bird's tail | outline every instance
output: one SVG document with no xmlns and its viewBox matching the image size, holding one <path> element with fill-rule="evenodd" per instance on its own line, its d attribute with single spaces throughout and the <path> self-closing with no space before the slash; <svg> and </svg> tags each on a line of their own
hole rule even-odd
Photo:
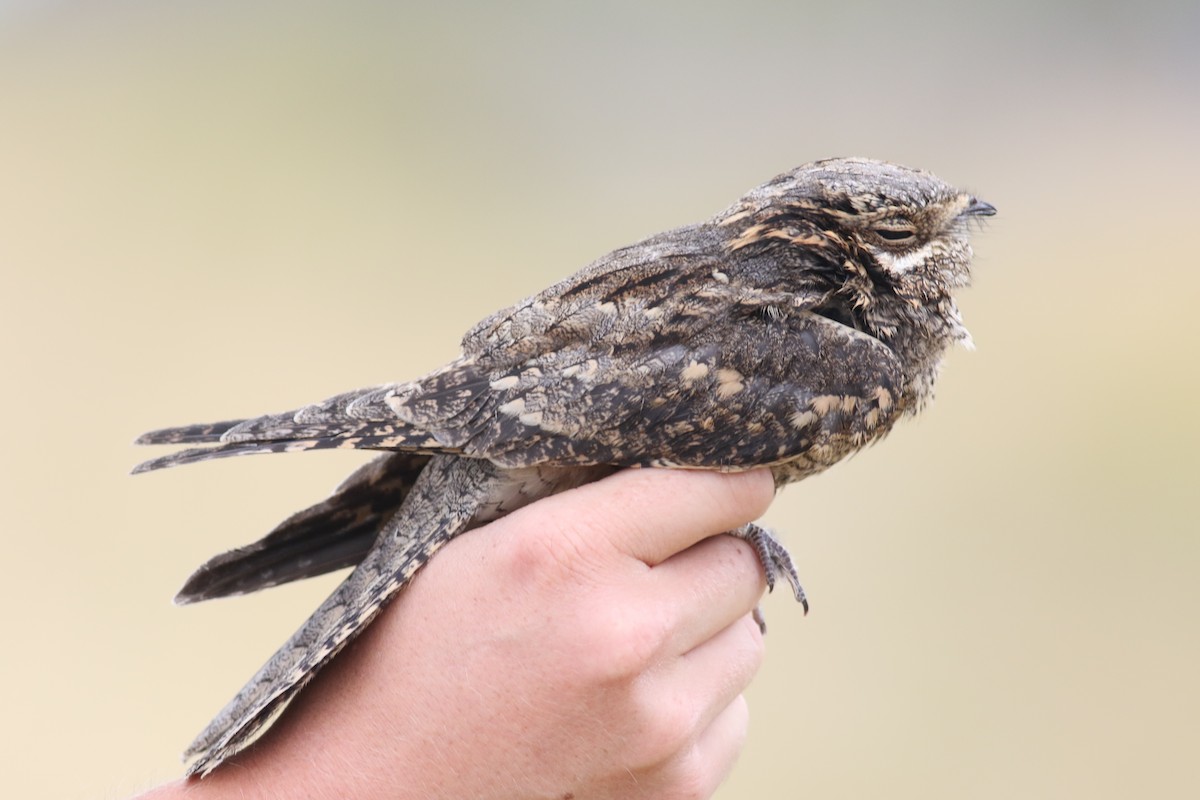
<svg viewBox="0 0 1200 800">
<path fill-rule="evenodd" d="M 257 542 L 215 556 L 193 573 L 174 599 L 178 604 L 186 604 L 225 596 L 243 594 L 355 565 L 363 560 L 387 520 L 397 512 L 421 472 L 429 462 L 431 456 L 400 452 L 385 454 L 362 466 L 341 484 L 329 498 L 290 517 Z"/>
<path fill-rule="evenodd" d="M 456 452 L 455 448 L 445 446 L 425 430 L 401 421 L 386 402 L 396 385 L 386 385 L 343 394 L 297 410 L 247 419 L 167 428 L 148 432 L 134 441 L 139 445 L 180 444 L 200 445 L 140 463 L 132 470 L 135 474 L 212 459 L 261 453 L 293 452 L 320 449 L 400 450 L 426 454 Z"/>
<path fill-rule="evenodd" d="M 390 519 L 366 558 L 192 743 L 184 756 L 194 759 L 187 770 L 189 775 L 206 774 L 232 754 L 243 748 L 303 687 L 321 667 L 327 663 L 376 616 L 385 604 L 444 543 L 484 519 L 477 518 L 487 499 L 501 493 L 512 478 L 486 462 L 474 459 L 432 458 L 408 494 L 400 511 Z M 456 499 L 447 505 L 447 496 Z"/>
</svg>

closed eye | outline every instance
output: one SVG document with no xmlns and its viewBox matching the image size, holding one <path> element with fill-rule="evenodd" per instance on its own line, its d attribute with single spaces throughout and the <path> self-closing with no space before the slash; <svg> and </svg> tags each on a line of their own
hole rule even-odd
<svg viewBox="0 0 1200 800">
<path fill-rule="evenodd" d="M 894 242 L 900 242 L 912 239 L 915 235 L 915 231 L 911 229 L 897 228 L 876 228 L 874 230 L 877 235 L 886 240 Z"/>
<path fill-rule="evenodd" d="M 871 232 L 885 242 L 898 244 L 912 241 L 916 236 L 916 227 L 910 219 L 902 216 L 892 216 L 882 219 L 876 220 L 870 227 Z"/>
</svg>

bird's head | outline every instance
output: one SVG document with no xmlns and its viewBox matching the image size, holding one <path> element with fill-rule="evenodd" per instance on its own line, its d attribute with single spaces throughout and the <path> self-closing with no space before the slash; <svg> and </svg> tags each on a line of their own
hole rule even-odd
<svg viewBox="0 0 1200 800">
<path fill-rule="evenodd" d="M 953 187 L 927 172 L 859 157 L 813 162 L 781 175 L 752 190 L 715 221 L 728 231 L 730 255 L 743 261 L 745 275 L 766 288 L 783 289 L 820 300 L 816 311 L 888 341 L 907 332 L 943 340 L 969 340 L 952 299 L 952 290 L 969 284 L 972 253 L 969 241 L 970 222 L 995 213 L 993 206 Z"/>
</svg>

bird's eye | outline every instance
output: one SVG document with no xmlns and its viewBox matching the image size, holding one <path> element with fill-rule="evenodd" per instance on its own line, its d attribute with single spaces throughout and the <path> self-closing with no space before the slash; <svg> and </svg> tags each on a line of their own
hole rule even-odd
<svg viewBox="0 0 1200 800">
<path fill-rule="evenodd" d="M 909 240 L 916 234 L 912 229 L 876 228 L 875 232 L 882 238 L 889 241 L 898 242 Z"/>
<path fill-rule="evenodd" d="M 872 229 L 875 234 L 886 241 L 898 243 L 908 241 L 915 237 L 916 233 L 914 226 L 908 221 L 904 219 L 890 219 L 877 223 Z"/>
</svg>

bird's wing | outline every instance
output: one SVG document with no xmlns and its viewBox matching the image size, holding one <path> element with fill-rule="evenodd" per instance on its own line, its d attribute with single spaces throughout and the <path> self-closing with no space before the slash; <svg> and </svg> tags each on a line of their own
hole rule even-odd
<svg viewBox="0 0 1200 800">
<path fill-rule="evenodd" d="M 136 444 L 185 444 L 190 448 L 138 464 L 135 473 L 230 456 L 333 448 L 399 450 L 429 454 L 459 452 L 458 437 L 444 435 L 448 427 L 474 431 L 483 436 L 467 454 L 492 458 L 489 441 L 505 434 L 484 435 L 485 413 L 499 410 L 503 416 L 495 422 L 508 431 L 507 416 L 521 417 L 516 405 L 487 404 L 485 395 L 537 402 L 539 396 L 567 401 L 594 386 L 610 389 L 623 380 L 612 373 L 628 365 L 643 372 L 629 378 L 651 383 L 697 343 L 696 337 L 740 315 L 758 313 L 772 304 L 800 308 L 798 298 L 735 284 L 721 270 L 723 232 L 710 223 L 670 231 L 613 252 L 557 284 L 480 322 L 464 337 L 462 358 L 414 383 L 384 385 L 345 393 L 297 410 L 242 420 L 168 428 L 143 434 Z M 571 410 L 598 414 L 587 427 L 613 425 L 622 398 L 619 392 Z M 434 436 L 418 420 L 437 419 L 443 435 Z M 530 378 L 543 381 L 538 392 L 530 385 L 509 385 Z M 610 453 L 604 448 L 594 450 L 593 460 L 608 461 Z M 511 429 L 512 436 L 532 432 L 519 424 Z M 569 437 L 578 426 L 569 424 L 558 433 Z M 639 405 L 649 398 L 631 397 Z"/>
<path fill-rule="evenodd" d="M 389 453 L 375 459 L 357 470 L 339 486 L 329 498 L 288 518 L 261 540 L 213 557 L 191 575 L 174 600 L 181 604 L 246 593 L 354 565 L 360 562 L 371 548 L 384 524 L 398 509 L 431 456 L 408 453 Z"/>
<path fill-rule="evenodd" d="M 418 428 L 401 421 L 383 400 L 398 385 L 385 385 L 343 393 L 300 409 L 251 418 L 164 428 L 143 434 L 134 443 L 141 445 L 183 444 L 190 448 L 137 464 L 133 474 L 223 457 L 336 448 L 351 449 L 402 450 L 430 454 L 454 451 Z M 507 339 L 506 357 L 515 359 L 523 346 L 532 353 L 575 340 L 584 345 L 595 333 L 584 328 L 593 318 L 585 311 L 610 284 L 624 282 L 651 300 L 682 285 L 689 272 L 686 268 L 704 255 L 714 235 L 703 226 L 685 229 L 690 238 L 671 231 L 612 253 L 543 292 L 483 320 L 468 333 L 463 342 L 465 363 L 491 344 L 498 334 Z"/>
<path fill-rule="evenodd" d="M 897 412 L 904 374 L 895 353 L 878 340 L 821 315 L 805 300 L 710 279 L 663 295 L 657 303 L 647 305 L 644 298 L 591 302 L 580 307 L 578 329 L 591 335 L 567 337 L 562 332 L 571 315 L 555 309 L 560 321 L 539 336 L 526 330 L 521 338 L 492 333 L 497 344 L 415 382 L 387 389 L 382 399 L 402 421 L 423 430 L 447 448 L 509 466 L 586 464 L 591 463 L 737 469 L 785 461 L 834 436 L 861 436 L 859 443 L 886 431 Z"/>
</svg>

